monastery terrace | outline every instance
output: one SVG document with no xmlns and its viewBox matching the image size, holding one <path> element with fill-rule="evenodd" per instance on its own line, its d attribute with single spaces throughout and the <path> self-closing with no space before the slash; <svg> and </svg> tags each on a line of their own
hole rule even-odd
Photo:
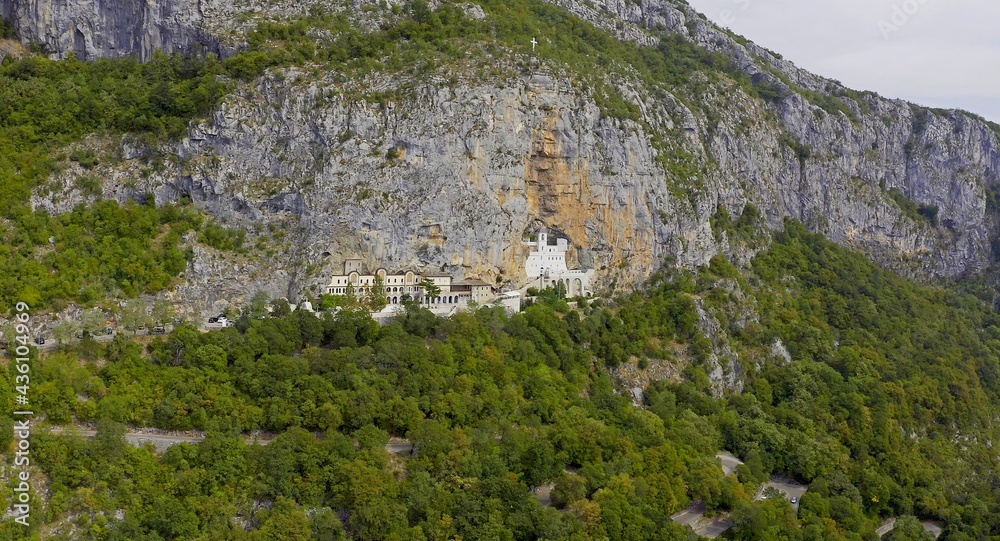
<svg viewBox="0 0 1000 541">
<path fill-rule="evenodd" d="M 367 298 L 380 280 L 390 307 L 401 304 L 411 298 L 432 309 L 463 309 L 473 302 L 480 305 L 492 302 L 498 298 L 492 285 L 477 279 L 453 280 L 452 276 L 441 274 L 420 274 L 410 271 L 391 274 L 384 268 L 378 268 L 372 273 L 365 273 L 361 259 L 348 259 L 345 263 L 344 274 L 332 276 L 325 293 L 333 295 L 347 295 L 352 293 L 360 298 Z M 536 240 L 525 244 L 532 248 L 525 263 L 526 277 L 526 288 L 562 287 L 568 296 L 592 296 L 591 282 L 594 270 L 569 270 L 565 258 L 568 250 L 568 240 L 559 238 L 554 245 L 549 245 L 549 238 L 546 228 L 542 227 L 538 232 Z M 424 290 L 431 285 L 438 289 L 440 294 L 429 298 Z M 501 299 L 509 297 L 506 293 Z"/>
</svg>

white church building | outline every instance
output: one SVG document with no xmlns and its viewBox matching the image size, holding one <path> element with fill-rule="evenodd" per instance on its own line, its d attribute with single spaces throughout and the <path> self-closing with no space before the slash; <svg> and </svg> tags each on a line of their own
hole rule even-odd
<svg viewBox="0 0 1000 541">
<path fill-rule="evenodd" d="M 347 259 L 345 263 L 343 274 L 333 275 L 325 289 L 328 295 L 356 295 L 360 300 L 369 297 L 380 280 L 388 304 L 385 310 L 391 312 L 398 309 L 408 300 L 414 300 L 435 313 L 451 313 L 476 305 L 484 305 L 496 302 L 502 305 L 510 312 L 517 312 L 520 307 L 521 297 L 519 292 L 509 292 L 499 297 L 491 284 L 476 279 L 454 280 L 451 276 L 443 274 L 420 274 L 410 271 L 391 273 L 381 267 L 372 272 L 366 272 L 361 259 Z M 567 264 L 568 240 L 564 238 L 555 239 L 555 244 L 551 245 L 548 230 L 544 226 L 539 229 L 536 240 L 524 243 L 532 248 L 525 262 L 526 283 L 521 292 L 529 288 L 561 287 L 568 297 L 584 297 L 593 295 L 592 282 L 595 270 L 570 270 Z M 427 296 L 424 285 L 427 281 L 433 284 L 440 292 L 434 297 Z"/>
<path fill-rule="evenodd" d="M 563 286 L 568 297 L 589 296 L 593 293 L 591 283 L 594 273 L 594 269 L 584 270 L 570 270 L 567 265 L 566 258 L 568 250 L 568 241 L 564 238 L 557 239 L 555 245 L 550 245 L 547 229 L 543 226 L 538 230 L 536 241 L 526 243 L 533 248 L 525 263 L 525 271 L 527 275 L 527 287 L 545 288 Z"/>
</svg>

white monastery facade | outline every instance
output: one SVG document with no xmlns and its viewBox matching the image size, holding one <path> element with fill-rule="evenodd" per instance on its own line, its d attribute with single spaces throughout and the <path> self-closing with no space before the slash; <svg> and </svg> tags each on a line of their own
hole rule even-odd
<svg viewBox="0 0 1000 541">
<path fill-rule="evenodd" d="M 399 310 L 405 301 L 414 300 L 437 313 L 450 312 L 467 308 L 472 303 L 483 305 L 493 302 L 502 305 L 511 313 L 520 310 L 521 298 L 520 292 L 508 292 L 498 297 L 491 285 L 478 279 L 453 280 L 452 276 L 441 274 L 420 274 L 410 271 L 389 274 L 386 268 L 377 268 L 374 273 L 365 273 L 361 259 L 350 259 L 345 262 L 343 274 L 333 276 L 324 291 L 331 295 L 347 295 L 352 291 L 360 300 L 370 296 L 380 277 L 388 303 L 386 310 L 390 312 Z M 558 238 L 552 246 L 547 230 L 544 226 L 539 229 L 536 241 L 525 243 L 532 248 L 525 263 L 526 281 L 525 289 L 532 288 L 563 287 L 568 297 L 591 296 L 594 270 L 572 270 L 568 268 L 566 259 L 569 246 L 566 238 Z M 424 285 L 427 280 L 441 291 L 433 298 L 427 297 Z"/>
<path fill-rule="evenodd" d="M 423 306 L 467 306 L 471 301 L 481 305 L 493 301 L 495 297 L 492 286 L 485 282 L 473 279 L 455 281 L 450 275 L 430 274 L 418 274 L 411 271 L 391 274 L 384 268 L 380 268 L 371 274 L 363 274 L 361 259 L 350 259 L 345 262 L 344 274 L 332 276 L 326 290 L 327 294 L 336 295 L 347 295 L 350 288 L 359 299 L 370 295 L 376 284 L 376 276 L 380 277 L 390 306 L 401 304 L 408 299 L 419 301 Z M 440 290 L 440 294 L 433 298 L 427 298 L 423 284 L 424 280 L 431 282 Z"/>
<path fill-rule="evenodd" d="M 568 297 L 589 296 L 593 293 L 591 283 L 595 270 L 570 270 L 567 266 L 566 257 L 568 250 L 568 241 L 563 238 L 557 239 L 555 245 L 550 245 L 547 229 L 543 226 L 538 231 L 536 241 L 527 243 L 533 248 L 525 263 L 525 270 L 528 280 L 527 287 L 536 287 L 540 289 L 562 285 Z"/>
</svg>

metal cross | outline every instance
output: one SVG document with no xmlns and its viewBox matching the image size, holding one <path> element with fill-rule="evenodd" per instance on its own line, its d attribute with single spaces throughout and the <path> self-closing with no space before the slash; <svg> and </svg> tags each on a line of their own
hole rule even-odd
<svg viewBox="0 0 1000 541">
<path fill-rule="evenodd" d="M 537 40 L 533 37 L 532 42 L 531 40 L 532 48 L 532 49 L 534 53 L 537 44 L 538 44 Z"/>
</svg>

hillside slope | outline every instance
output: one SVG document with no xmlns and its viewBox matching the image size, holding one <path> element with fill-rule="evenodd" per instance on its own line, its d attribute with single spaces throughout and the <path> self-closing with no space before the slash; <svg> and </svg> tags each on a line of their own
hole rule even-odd
<svg viewBox="0 0 1000 541">
<path fill-rule="evenodd" d="M 391 324 L 377 325 L 364 310 L 318 315 L 299 310 L 264 318 L 241 315 L 234 327 L 206 333 L 182 324 L 167 337 L 117 338 L 102 344 L 89 340 L 41 356 L 32 372 L 32 409 L 53 424 L 97 423 L 94 440 L 32 426 L 33 530 L 9 521 L 0 522 L 0 539 L 146 540 L 171 539 L 322 540 L 693 541 L 699 537 L 670 518 L 692 504 L 730 518 L 730 540 L 855 541 L 875 539 L 877 525 L 898 516 L 900 529 L 891 539 L 925 539 L 902 526 L 920 519 L 940 521 L 944 541 L 993 540 L 1000 530 L 996 441 L 1000 382 L 1000 329 L 995 313 L 966 295 L 905 280 L 791 222 L 744 271 L 718 257 L 701 271 L 663 274 L 646 291 L 572 308 L 552 293 L 510 318 L 498 307 L 440 319 L 413 304 Z M 709 379 L 711 348 L 724 341 L 748 368 L 745 392 L 714 398 Z M 656 382 L 637 393 L 638 405 L 616 390 L 609 372 L 636 361 L 640 372 L 667 365 L 685 379 Z M 123 425 L 206 432 L 204 441 L 174 445 L 166 451 L 127 445 Z M 796 506 L 786 497 L 755 498 L 774 474 L 809 485 Z M 727 476 L 715 456 L 723 448 L 746 461 Z M 9 401 L 21 391 L 10 372 L 0 375 L 0 399 Z M 706 311 L 720 319 L 715 333 L 704 335 L 698 323 Z M 9 422 L 0 431 L 0 448 L 18 438 Z M 745 224 L 721 223 L 737 237 L 749 232 Z M 267 446 L 246 443 L 262 430 Z M 390 436 L 406 437 L 409 444 L 389 446 Z M 4 473 L 11 480 L 19 470 L 9 464 Z"/>
</svg>

